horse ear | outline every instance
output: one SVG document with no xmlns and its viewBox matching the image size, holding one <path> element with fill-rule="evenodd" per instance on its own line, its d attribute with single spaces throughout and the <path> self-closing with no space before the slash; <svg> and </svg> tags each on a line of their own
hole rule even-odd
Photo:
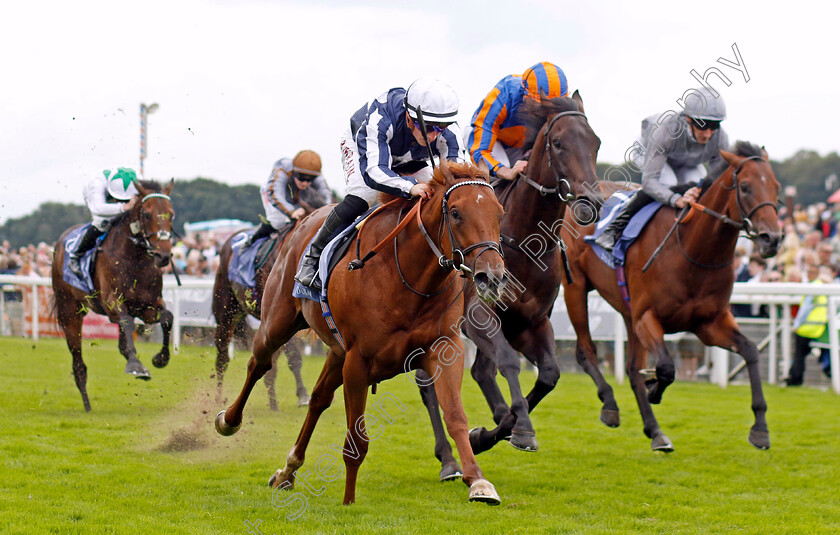
<svg viewBox="0 0 840 535">
<path fill-rule="evenodd" d="M 172 178 L 168 184 L 163 188 L 163 193 L 167 195 L 170 195 L 172 190 L 174 187 L 174 178 Z"/>
<path fill-rule="evenodd" d="M 134 184 L 140 196 L 143 197 L 149 194 L 151 191 L 143 186 L 139 181 L 135 181 Z"/>
<path fill-rule="evenodd" d="M 763 146 L 761 146 L 761 151 L 762 157 L 764 160 L 769 161 L 769 156 L 767 151 L 765 147 Z"/>
<path fill-rule="evenodd" d="M 578 90 L 575 90 L 575 91 L 572 96 L 572 100 L 576 102 L 578 106 L 578 110 L 582 113 L 586 113 L 584 111 L 583 101 Z"/>
<path fill-rule="evenodd" d="M 736 155 L 720 149 L 720 154 L 729 165 L 736 167 L 740 164 L 743 158 Z"/>
<path fill-rule="evenodd" d="M 440 170 L 440 174 L 443 180 L 440 182 L 443 184 L 449 183 L 454 181 L 455 179 L 454 175 L 447 162 L 442 160 L 438 167 Z"/>
</svg>

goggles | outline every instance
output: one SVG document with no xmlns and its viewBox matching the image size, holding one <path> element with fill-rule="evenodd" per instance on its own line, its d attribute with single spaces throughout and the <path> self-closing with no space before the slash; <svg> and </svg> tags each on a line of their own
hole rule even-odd
<svg viewBox="0 0 840 535">
<path fill-rule="evenodd" d="M 719 129 L 722 121 L 706 120 L 697 119 L 692 117 L 691 119 L 693 126 L 699 130 L 710 130 L 714 131 Z"/>
<path fill-rule="evenodd" d="M 442 125 L 435 124 L 427 122 L 425 122 L 427 134 L 430 133 L 435 132 L 439 134 L 443 132 L 449 126 L 448 124 Z M 420 124 L 417 120 L 412 119 L 415 128 L 422 131 Z"/>
</svg>

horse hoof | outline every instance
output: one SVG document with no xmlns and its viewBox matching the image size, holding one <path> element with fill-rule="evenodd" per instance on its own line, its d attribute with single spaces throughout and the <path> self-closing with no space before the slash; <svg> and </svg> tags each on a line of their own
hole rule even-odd
<svg viewBox="0 0 840 535">
<path fill-rule="evenodd" d="M 310 398 L 311 397 L 307 395 L 303 395 L 298 397 L 297 407 L 307 407 L 309 404 Z"/>
<path fill-rule="evenodd" d="M 487 430 L 482 427 L 477 427 L 469 430 L 469 439 L 471 448 L 474 454 L 478 454 L 483 452 L 490 448 L 484 447 L 481 442 L 481 433 Z"/>
<path fill-rule="evenodd" d="M 135 376 L 135 378 L 148 381 L 152 378 L 148 370 L 144 369 L 140 370 L 126 370 L 125 374 L 126 373 Z"/>
<path fill-rule="evenodd" d="M 461 478 L 463 474 L 462 473 L 459 465 L 455 461 L 442 467 L 440 474 L 440 481 L 443 482 L 456 480 Z"/>
<path fill-rule="evenodd" d="M 168 364 L 170 357 L 169 355 L 165 355 L 165 356 L 159 353 L 153 357 L 152 362 L 153 366 L 157 368 L 163 368 Z"/>
<path fill-rule="evenodd" d="M 657 451 L 666 453 L 670 453 L 674 451 L 674 447 L 670 440 L 666 435 L 660 434 L 653 438 L 651 442 L 651 451 Z"/>
<path fill-rule="evenodd" d="M 226 423 L 224 416 L 227 410 L 221 410 L 217 415 L 215 421 L 215 427 L 218 433 L 223 436 L 231 436 L 237 432 L 241 426 L 241 422 L 238 426 L 233 427 Z"/>
<path fill-rule="evenodd" d="M 275 488 L 280 487 L 281 490 L 294 490 L 294 481 L 289 479 L 285 477 L 283 473 L 283 469 L 279 469 L 269 478 L 268 484 L 271 488 Z"/>
<path fill-rule="evenodd" d="M 538 449 L 537 441 L 533 432 L 513 432 L 509 442 L 511 446 L 520 451 L 532 452 L 536 452 Z"/>
<path fill-rule="evenodd" d="M 501 500 L 494 487 L 488 480 L 482 478 L 474 481 L 470 487 L 469 497 L 469 501 L 475 501 L 485 503 L 489 505 L 499 505 Z"/>
<path fill-rule="evenodd" d="M 600 416 L 600 421 L 609 427 L 614 428 L 620 426 L 620 416 L 618 410 L 614 410 L 602 409 Z"/>
<path fill-rule="evenodd" d="M 770 448 L 769 431 L 759 431 L 752 428 L 749 435 L 749 440 L 750 444 L 757 448 L 761 450 L 766 450 Z"/>
</svg>

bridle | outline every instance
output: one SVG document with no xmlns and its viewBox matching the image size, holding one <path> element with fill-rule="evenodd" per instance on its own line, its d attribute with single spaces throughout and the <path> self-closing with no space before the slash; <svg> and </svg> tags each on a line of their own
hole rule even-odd
<svg viewBox="0 0 840 535">
<path fill-rule="evenodd" d="M 150 238 L 156 238 L 160 241 L 171 239 L 172 232 L 168 230 L 158 230 L 157 232 L 147 233 L 145 227 L 145 212 L 142 211 L 142 205 L 150 199 L 159 198 L 163 199 L 171 203 L 171 199 L 168 195 L 161 193 L 151 193 L 143 196 L 138 206 L 139 216 L 128 224 L 131 234 L 130 238 L 133 243 L 145 251 L 148 255 L 153 256 L 156 252 L 156 248 L 150 243 Z"/>
<path fill-rule="evenodd" d="M 534 181 L 522 172 L 519 176 L 530 186 L 536 189 L 544 196 L 550 194 L 557 194 L 562 201 L 569 202 L 576 198 L 568 179 L 560 173 L 552 160 L 549 134 L 553 126 L 557 120 L 563 117 L 574 116 L 580 116 L 589 122 L 584 113 L 577 111 L 566 111 L 555 114 L 546 124 L 544 134 L 545 142 L 545 147 L 544 151 L 547 155 L 548 159 L 548 165 L 553 172 L 556 183 L 556 187 L 548 188 Z M 565 186 L 566 193 L 562 193 L 563 186 Z"/>
<path fill-rule="evenodd" d="M 447 257 L 445 253 L 440 250 L 430 236 L 424 225 L 420 216 L 421 211 L 422 199 L 415 206 L 417 224 L 428 245 L 438 260 L 440 267 L 447 271 L 460 271 L 466 276 L 472 276 L 478 257 L 490 250 L 496 251 L 503 257 L 500 243 L 495 241 L 484 241 L 472 244 L 466 247 L 461 247 L 453 233 L 448 201 L 452 192 L 459 187 L 471 185 L 493 188 L 489 183 L 478 180 L 466 180 L 453 185 L 444 193 L 441 205 L 442 213 L 442 219 L 438 234 L 438 241 L 441 241 L 445 227 L 452 249 L 452 258 Z M 394 242 L 395 257 L 398 271 L 402 281 L 413 293 L 425 297 L 432 297 L 442 292 L 449 284 L 436 293 L 426 294 L 415 290 L 406 280 L 401 270 L 397 250 L 396 236 Z M 471 267 L 464 264 L 466 255 L 477 249 L 480 249 Z"/>
</svg>

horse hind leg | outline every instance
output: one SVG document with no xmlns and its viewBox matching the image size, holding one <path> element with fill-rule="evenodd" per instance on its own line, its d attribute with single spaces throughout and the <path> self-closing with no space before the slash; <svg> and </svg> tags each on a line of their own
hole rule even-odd
<svg viewBox="0 0 840 535">
<path fill-rule="evenodd" d="M 160 323 L 162 331 L 162 345 L 161 349 L 152 359 L 152 364 L 157 368 L 162 368 L 166 366 L 170 359 L 170 341 L 174 318 L 173 313 L 164 307 L 160 316 Z"/>
<path fill-rule="evenodd" d="M 143 365 L 137 356 L 136 348 L 132 337 L 134 332 L 135 326 L 134 318 L 124 312 L 120 314 L 118 322 L 119 328 L 119 348 L 121 353 L 126 359 L 125 373 L 132 375 L 139 379 L 146 380 L 150 380 L 151 376 L 148 369 Z"/>
<path fill-rule="evenodd" d="M 759 353 L 755 344 L 742 334 L 731 314 L 727 313 L 715 323 L 698 331 L 697 335 L 704 344 L 738 352 L 746 363 L 750 382 L 752 402 L 752 408 L 755 418 L 755 424 L 751 427 L 748 440 L 756 448 L 765 450 L 770 448 L 770 442 L 769 431 L 766 420 L 767 403 L 763 393 L 759 367 Z"/>
<path fill-rule="evenodd" d="M 454 456 L 443 425 L 440 415 L 438 402 L 431 379 L 422 369 L 417 369 L 416 374 L 416 381 L 418 385 L 423 403 L 429 414 L 430 419 L 435 439 L 434 456 L 441 462 L 440 481 L 448 481 L 457 479 L 462 476 L 461 468 Z"/>
<path fill-rule="evenodd" d="M 81 342 L 82 338 L 81 334 L 83 317 L 76 314 L 63 314 L 59 311 L 58 316 L 58 320 L 65 335 L 66 341 L 72 357 L 72 365 L 75 382 L 81 396 L 86 413 L 91 411 L 91 406 L 86 388 L 87 374 L 87 368 L 82 358 L 82 346 Z"/>
<path fill-rule="evenodd" d="M 599 420 L 609 427 L 618 427 L 620 423 L 620 414 L 612 388 L 604 378 L 598 366 L 598 360 L 596 347 L 591 337 L 588 319 L 587 295 L 585 291 L 579 291 L 575 288 L 567 286 L 565 290 L 566 307 L 572 324 L 577 335 L 576 354 L 576 360 L 583 370 L 591 377 L 597 388 L 597 394 L 602 403 L 602 407 Z"/>
<path fill-rule="evenodd" d="M 302 368 L 302 341 L 298 338 L 294 336 L 283 348 L 284 353 L 285 351 L 288 366 L 294 377 L 296 382 L 296 394 L 298 399 L 297 404 L 298 407 L 303 407 L 308 405 L 310 397 L 304 384 L 301 372 Z"/>
<path fill-rule="evenodd" d="M 342 371 L 343 359 L 331 350 L 313 390 L 305 419 L 295 444 L 288 453 L 285 466 L 277 471 L 269 480 L 269 485 L 274 488 L 279 487 L 284 490 L 293 490 L 297 469 L 303 464 L 308 445 L 316 425 L 321 415 L 332 403 L 335 391 L 343 383 L 343 376 Z"/>
</svg>

